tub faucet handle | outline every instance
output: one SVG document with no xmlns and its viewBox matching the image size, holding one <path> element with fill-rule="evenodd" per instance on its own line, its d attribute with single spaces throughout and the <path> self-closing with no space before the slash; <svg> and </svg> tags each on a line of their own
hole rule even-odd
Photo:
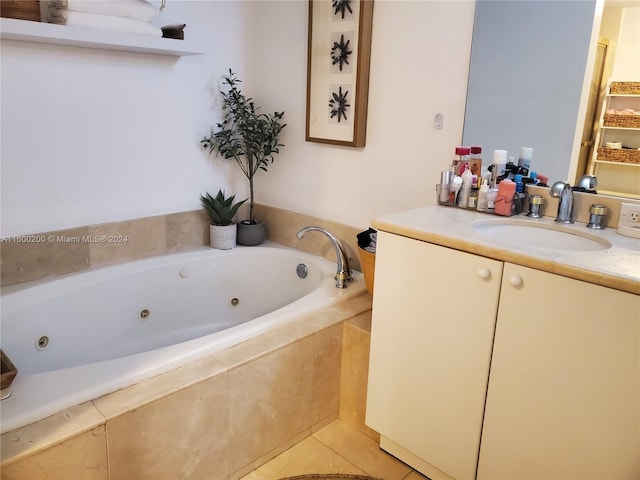
<svg viewBox="0 0 640 480">
<path fill-rule="evenodd" d="M 301 240 L 308 231 L 317 231 L 325 235 L 333 246 L 336 254 L 337 270 L 335 278 L 337 288 L 346 288 L 348 283 L 353 281 L 351 265 L 348 255 L 341 241 L 333 234 L 324 228 L 315 226 L 310 226 L 302 229 L 298 232 L 296 237 Z"/>
</svg>

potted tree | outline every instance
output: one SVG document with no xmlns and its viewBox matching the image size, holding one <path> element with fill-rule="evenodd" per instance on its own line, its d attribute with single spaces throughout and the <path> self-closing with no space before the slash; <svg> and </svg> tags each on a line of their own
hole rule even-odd
<svg viewBox="0 0 640 480">
<path fill-rule="evenodd" d="M 280 133 L 286 125 L 282 123 L 284 112 L 276 112 L 272 114 L 258 113 L 259 107 L 255 106 L 252 98 L 246 98 L 238 87 L 240 81 L 230 68 L 229 74 L 222 76 L 225 88 L 221 91 L 223 116 L 222 122 L 217 124 L 218 131 L 201 140 L 202 147 L 227 159 L 234 160 L 239 166 L 249 182 L 249 218 L 238 223 L 238 243 L 244 245 L 257 245 L 264 241 L 266 234 L 265 226 L 256 218 L 254 210 L 254 177 L 259 170 L 267 171 L 269 166 L 274 160 L 274 154 L 279 153 L 279 147 L 283 146 L 278 139 Z"/>
<path fill-rule="evenodd" d="M 239 208 L 247 199 L 234 203 L 235 195 L 226 197 L 223 191 L 220 189 L 215 198 L 208 193 L 204 196 L 200 196 L 201 203 L 209 215 L 211 220 L 210 229 L 210 246 L 214 248 L 223 249 L 230 249 L 236 246 L 236 225 L 233 221 L 233 218 Z"/>
</svg>

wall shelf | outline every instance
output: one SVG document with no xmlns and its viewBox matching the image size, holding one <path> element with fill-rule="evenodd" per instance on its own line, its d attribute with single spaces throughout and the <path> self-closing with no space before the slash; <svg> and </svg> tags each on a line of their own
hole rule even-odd
<svg viewBox="0 0 640 480">
<path fill-rule="evenodd" d="M 203 53 L 192 49 L 188 42 L 181 40 L 147 36 L 143 35 L 119 32 L 115 32 L 86 28 L 6 18 L 0 18 L 0 39 L 5 40 L 10 40 L 35 43 L 107 50 L 143 53 L 159 55 L 180 56 L 195 55 Z"/>
</svg>

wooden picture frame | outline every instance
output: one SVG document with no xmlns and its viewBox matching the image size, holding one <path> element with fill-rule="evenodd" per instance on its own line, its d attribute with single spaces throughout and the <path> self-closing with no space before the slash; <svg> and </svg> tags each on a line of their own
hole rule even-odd
<svg viewBox="0 0 640 480">
<path fill-rule="evenodd" d="M 366 132 L 373 9 L 373 0 L 309 0 L 306 139 L 308 141 L 355 147 L 365 147 Z"/>
</svg>

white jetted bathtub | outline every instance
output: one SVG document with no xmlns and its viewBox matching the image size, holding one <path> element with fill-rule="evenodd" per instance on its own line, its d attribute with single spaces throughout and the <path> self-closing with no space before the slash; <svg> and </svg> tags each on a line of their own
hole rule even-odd
<svg viewBox="0 0 640 480">
<path fill-rule="evenodd" d="M 365 288 L 361 273 L 354 272 L 355 281 L 346 289 L 335 288 L 336 264 L 319 257 L 271 243 L 256 247 L 240 247 L 230 250 L 201 249 L 138 261 L 3 289 L 1 300 L 1 346 L 19 372 L 11 387 L 11 396 L 0 403 L 2 433 L 46 417 L 61 410 L 138 382 L 248 339 L 301 316 L 360 294 Z"/>
</svg>

